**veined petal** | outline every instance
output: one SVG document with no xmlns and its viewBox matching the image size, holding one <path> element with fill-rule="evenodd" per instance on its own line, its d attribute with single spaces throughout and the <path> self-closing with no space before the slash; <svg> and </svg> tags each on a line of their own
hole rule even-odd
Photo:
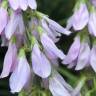
<svg viewBox="0 0 96 96">
<path fill-rule="evenodd" d="M 89 19 L 89 15 L 87 7 L 85 3 L 83 3 L 85 4 L 81 3 L 79 10 L 77 9 L 74 14 L 73 17 L 74 21 L 73 19 L 73 28 L 76 30 L 82 30 L 87 24 Z"/>
<path fill-rule="evenodd" d="M 43 78 L 47 78 L 51 73 L 51 67 L 50 63 L 44 54 L 40 52 L 40 50 L 37 44 L 35 44 L 33 48 L 32 55 L 32 64 L 34 73 Z M 37 59 L 38 59 L 38 60 L 37 61 Z"/>
<path fill-rule="evenodd" d="M 80 45 L 80 38 L 81 37 L 77 36 L 74 41 L 70 48 L 68 53 L 62 63 L 64 64 L 68 64 L 75 60 L 78 56 L 79 55 Z"/>
<path fill-rule="evenodd" d="M 91 15 L 90 16 L 88 24 L 89 33 L 94 36 L 96 36 L 96 25 L 95 27 L 96 23 L 96 13 L 94 12 L 89 14 Z"/>
<path fill-rule="evenodd" d="M 10 39 L 11 37 L 14 33 L 15 32 L 18 25 L 19 24 L 20 16 L 15 13 L 14 12 L 11 16 L 10 20 L 7 25 L 5 29 L 5 34 L 7 39 Z"/>
<path fill-rule="evenodd" d="M 52 29 L 53 27 L 56 31 L 66 35 L 70 35 L 72 33 L 69 31 L 65 28 L 64 28 L 56 22 L 46 17 L 44 17 L 47 21 L 48 22 L 50 27 L 52 26 Z"/>
<path fill-rule="evenodd" d="M 31 70 L 30 72 L 30 67 L 25 57 L 21 56 L 23 57 L 20 57 L 18 58 L 19 62 L 18 60 L 18 65 L 15 69 L 10 78 L 10 88 L 12 93 L 19 92 L 20 92 L 29 79 L 30 74 Z"/>
<path fill-rule="evenodd" d="M 77 65 L 75 69 L 76 70 L 80 70 L 84 68 L 84 67 L 88 65 L 89 61 L 90 53 L 90 48 L 88 44 L 89 43 L 84 42 L 86 43 L 83 42 L 81 46 L 80 51 L 78 58 Z"/>
<path fill-rule="evenodd" d="M 61 59 L 64 59 L 65 57 L 65 56 L 62 51 L 58 49 L 54 43 L 47 35 L 48 34 L 43 33 L 41 37 L 41 42 L 43 46 L 47 51 L 47 52 L 50 51 L 51 52 Z"/>
<path fill-rule="evenodd" d="M 57 38 L 58 35 L 56 34 L 57 32 L 55 30 L 55 33 L 53 29 L 52 31 L 47 24 L 48 23 L 44 20 L 41 21 L 41 22 L 44 29 L 47 33 L 50 38 L 55 42 L 56 42 L 60 39 Z"/>
<path fill-rule="evenodd" d="M 50 79 L 49 79 L 49 88 L 53 96 L 71 96 L 71 95 L 65 87 L 64 85 L 66 85 L 64 80 L 63 80 L 63 78 L 61 78 L 62 77 L 55 74 L 55 76 L 50 77 Z M 69 88 L 69 85 L 67 86 Z M 62 80 L 63 80 L 63 81 Z M 63 82 L 64 81 L 64 82 Z M 63 83 L 63 84 L 62 83 Z"/>
<path fill-rule="evenodd" d="M 0 10 L 0 35 L 2 31 L 3 31 L 7 24 L 8 20 L 8 15 L 7 10 L 1 7 Z"/>
<path fill-rule="evenodd" d="M 15 62 L 16 61 L 17 49 L 15 44 L 11 44 L 10 42 L 8 49 L 7 53 L 6 53 L 4 61 L 3 70 L 0 77 L 1 78 L 7 77 L 11 71 L 11 69 Z"/>
<path fill-rule="evenodd" d="M 90 63 L 94 71 L 96 72 L 96 45 L 93 45 L 93 47 L 90 54 Z"/>
</svg>

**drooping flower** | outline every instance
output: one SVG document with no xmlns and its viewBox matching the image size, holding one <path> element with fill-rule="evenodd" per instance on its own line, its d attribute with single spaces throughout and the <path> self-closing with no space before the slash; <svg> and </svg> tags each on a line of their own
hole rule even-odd
<svg viewBox="0 0 96 96">
<path fill-rule="evenodd" d="M 34 44 L 32 51 L 32 66 L 34 73 L 43 78 L 47 78 L 51 73 L 51 65 L 49 61 L 46 56 L 45 56 L 43 52 L 41 52 L 37 44 Z M 38 57 L 38 61 L 37 59 Z"/>
<path fill-rule="evenodd" d="M 20 92 L 27 82 L 29 80 L 31 72 L 30 67 L 27 60 L 25 56 L 24 50 L 22 49 L 21 48 L 19 55 L 17 63 L 18 61 L 18 63 L 10 78 L 10 83 L 9 81 L 10 85 L 10 88 L 12 93 Z"/>
<path fill-rule="evenodd" d="M 46 52 L 50 52 L 54 54 L 61 59 L 64 59 L 65 57 L 65 56 L 62 51 L 58 49 L 52 40 L 48 37 L 46 33 L 42 33 L 41 38 L 41 42 L 43 46 L 45 49 L 46 50 L 48 51 Z"/>
<path fill-rule="evenodd" d="M 80 51 L 78 56 L 77 63 L 75 70 L 80 70 L 89 65 L 89 61 L 90 53 L 90 47 L 88 43 L 89 42 L 81 42 L 81 44 Z"/>
<path fill-rule="evenodd" d="M 88 23 L 88 28 L 89 32 L 91 35 L 96 37 L 96 31 L 95 33 L 96 29 L 96 26 L 95 28 L 96 22 L 96 10 L 94 6 L 92 6 L 90 14 L 89 22 Z"/>
<path fill-rule="evenodd" d="M 1 78 L 7 77 L 10 73 L 11 72 L 12 72 L 16 63 L 17 54 L 17 50 L 16 45 L 14 42 L 10 42 L 9 45 L 7 52 L 4 59 L 3 69 L 0 77 Z"/>
<path fill-rule="evenodd" d="M 63 63 L 65 64 L 69 64 L 73 62 L 73 61 L 77 59 L 79 52 L 81 43 L 80 45 L 80 37 L 78 36 L 76 36 L 73 43 L 70 48 L 67 55 L 64 60 Z"/>
<path fill-rule="evenodd" d="M 3 32 L 8 22 L 8 14 L 7 10 L 3 4 L 4 3 L 6 2 L 4 1 L 3 1 L 1 6 L 0 7 L 0 34 Z"/>
<path fill-rule="evenodd" d="M 79 0 L 76 5 L 75 8 L 73 15 L 69 18 L 67 26 L 67 29 L 71 29 L 69 28 L 73 27 L 75 31 L 81 30 L 87 25 L 89 18 L 89 14 L 86 3 L 85 2 L 87 1 L 83 0 Z"/>
<path fill-rule="evenodd" d="M 89 41 L 88 43 L 89 39 L 85 37 L 81 40 L 80 36 L 79 39 L 77 36 L 74 42 L 70 48 L 68 53 L 63 62 L 61 63 L 66 64 L 70 65 L 69 66 L 69 68 L 71 68 L 75 66 L 76 67 L 75 70 L 80 70 L 89 65 L 90 50 Z"/>
<path fill-rule="evenodd" d="M 14 35 L 16 31 L 17 33 L 18 31 L 19 35 L 22 35 L 25 29 L 23 20 L 22 15 L 20 12 L 13 12 L 11 15 L 10 20 L 7 25 L 5 29 L 5 35 L 8 40 L 11 40 L 9 39 L 13 36 L 11 35 Z"/>
<path fill-rule="evenodd" d="M 45 21 L 45 23 L 49 23 L 48 24 L 48 27 L 47 27 L 45 28 L 49 33 L 50 31 L 50 30 L 54 33 L 55 36 L 57 34 L 57 36 L 61 35 L 57 33 L 60 33 L 67 35 L 70 35 L 71 33 L 71 31 L 70 31 L 65 28 L 64 28 L 56 22 L 53 20 L 44 15 L 43 14 L 43 18 Z M 49 31 L 48 28 L 49 27 L 50 29 Z M 44 23 L 44 22 L 43 22 L 43 23 Z"/>
<path fill-rule="evenodd" d="M 49 88 L 53 96 L 80 96 L 80 90 L 78 90 L 78 88 L 76 87 L 76 90 L 74 91 L 74 89 L 64 80 L 63 77 L 56 71 L 51 75 L 51 77 L 49 78 Z M 76 93 L 74 94 L 74 93 Z M 80 84 L 79 84 L 80 85 Z M 80 86 L 79 87 L 80 87 Z"/>
</svg>

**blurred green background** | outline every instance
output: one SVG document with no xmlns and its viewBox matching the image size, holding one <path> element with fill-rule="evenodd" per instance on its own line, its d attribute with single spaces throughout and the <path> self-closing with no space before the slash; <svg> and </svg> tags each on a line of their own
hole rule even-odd
<svg viewBox="0 0 96 96">
<path fill-rule="evenodd" d="M 49 15 L 50 18 L 58 22 L 63 26 L 65 26 L 67 18 L 72 14 L 72 12 L 75 2 L 75 0 L 37 0 L 38 8 L 39 11 L 44 13 L 48 15 Z M 6 79 L 0 79 L 0 96 L 17 96 L 16 94 L 14 95 L 11 94 L 10 91 L 8 83 L 8 78 L 4 78 Z M 72 36 L 71 35 L 70 40 L 65 37 L 67 36 L 62 36 L 61 40 L 59 41 L 58 46 L 62 48 L 64 51 L 64 52 L 67 50 L 68 44 L 72 43 L 69 41 L 72 40 Z M 7 50 L 8 49 L 3 47 L 2 49 L 0 46 L 0 71 L 1 73 L 3 61 L 5 54 Z"/>
</svg>

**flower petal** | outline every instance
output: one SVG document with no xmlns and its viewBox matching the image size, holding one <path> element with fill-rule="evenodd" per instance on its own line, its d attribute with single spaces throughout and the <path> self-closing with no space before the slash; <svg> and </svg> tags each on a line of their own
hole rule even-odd
<svg viewBox="0 0 96 96">
<path fill-rule="evenodd" d="M 96 46 L 94 45 L 91 51 L 90 56 L 90 63 L 94 71 L 96 72 Z"/>
<path fill-rule="evenodd" d="M 80 38 L 81 37 L 77 36 L 74 41 L 70 48 L 68 53 L 66 57 L 65 58 L 62 63 L 64 64 L 68 64 L 74 61 L 78 56 L 80 48 Z"/>
<path fill-rule="evenodd" d="M 43 46 L 45 49 L 45 51 L 46 49 L 48 53 L 48 51 L 51 52 L 61 59 L 64 59 L 65 57 L 65 56 L 62 51 L 58 49 L 52 40 L 44 33 L 43 33 L 41 37 L 41 42 Z"/>
<path fill-rule="evenodd" d="M 11 71 L 11 67 L 15 64 L 17 52 L 17 49 L 15 44 L 11 44 L 10 42 L 8 50 L 5 56 L 3 68 L 3 70 L 0 77 L 1 78 L 7 77 Z"/>
<path fill-rule="evenodd" d="M 84 4 L 82 3 L 81 2 L 79 10 L 77 9 L 74 14 L 73 17 L 74 18 L 73 23 L 73 28 L 76 30 L 82 30 L 87 24 L 89 20 L 89 13 L 87 7 L 85 3 Z"/>
<path fill-rule="evenodd" d="M 78 58 L 77 65 L 75 69 L 76 70 L 80 70 L 84 68 L 84 67 L 88 65 L 89 61 L 90 52 L 90 48 L 88 44 L 89 43 L 85 43 L 83 42 L 81 46 L 80 51 Z"/>
<path fill-rule="evenodd" d="M 25 57 L 20 57 L 18 63 L 18 65 L 12 74 L 10 78 L 10 85 L 11 91 L 12 93 L 19 92 L 20 92 L 29 79 L 30 74 L 31 70 L 30 72 L 30 67 Z"/>
<path fill-rule="evenodd" d="M 32 55 L 32 64 L 34 73 L 43 78 L 47 78 L 51 73 L 51 67 L 50 63 L 44 54 L 40 52 L 39 48 L 37 44 L 35 44 L 33 48 Z M 38 61 L 37 59 L 38 57 Z"/>
</svg>

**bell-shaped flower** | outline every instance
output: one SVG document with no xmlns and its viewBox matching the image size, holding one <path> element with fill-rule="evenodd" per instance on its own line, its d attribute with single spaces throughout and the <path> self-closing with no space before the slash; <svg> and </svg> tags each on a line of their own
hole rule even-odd
<svg viewBox="0 0 96 96">
<path fill-rule="evenodd" d="M 7 52 L 4 59 L 3 69 L 1 74 L 0 78 L 3 78 L 8 76 L 10 72 L 14 71 L 12 70 L 16 63 L 17 53 L 17 49 L 15 43 L 11 42 L 10 41 L 9 46 Z"/>
<path fill-rule="evenodd" d="M 11 15 L 10 20 L 7 25 L 5 29 L 5 34 L 7 39 L 10 39 L 11 38 L 14 33 L 15 35 L 15 32 L 19 31 L 17 32 L 20 32 L 18 33 L 22 35 L 25 29 L 23 19 L 21 14 L 17 12 L 13 12 Z"/>
<path fill-rule="evenodd" d="M 57 56 L 58 58 L 63 59 L 65 58 L 65 56 L 63 52 L 59 49 L 58 49 L 54 43 L 51 39 L 52 38 L 48 37 L 49 36 L 45 33 L 42 33 L 41 38 L 41 42 L 45 50 L 47 50 L 47 52 L 51 52 Z"/>
<path fill-rule="evenodd" d="M 92 9 L 90 13 L 90 16 L 88 24 L 88 29 L 90 34 L 94 36 L 96 36 L 96 25 L 95 27 L 96 23 L 96 11 L 95 7 L 92 6 Z"/>
<path fill-rule="evenodd" d="M 94 44 L 91 50 L 90 57 L 90 64 L 95 72 L 96 72 L 96 45 Z"/>
<path fill-rule="evenodd" d="M 49 88 L 53 96 L 72 96 L 71 93 L 73 90 L 73 88 L 67 83 L 66 82 L 60 74 L 56 72 L 57 73 L 52 74 L 52 75 L 49 79 Z"/>
<path fill-rule="evenodd" d="M 67 55 L 66 54 L 65 58 L 62 63 L 65 64 L 69 64 L 73 62 L 75 60 L 76 60 L 79 54 L 80 48 L 80 44 L 81 46 L 80 41 L 80 36 L 76 36 L 73 43 L 70 48 Z"/>
<path fill-rule="evenodd" d="M 24 50 L 22 49 L 21 48 L 18 58 L 18 62 L 17 60 L 18 63 L 10 78 L 10 83 L 9 81 L 10 85 L 10 88 L 12 93 L 19 92 L 20 92 L 27 82 L 29 80 L 31 72 L 30 67 L 27 60 L 25 56 Z"/>
<path fill-rule="evenodd" d="M 79 0 L 76 5 L 75 8 L 73 15 L 69 18 L 67 26 L 67 29 L 70 29 L 72 27 L 75 29 L 73 30 L 79 31 L 77 30 L 81 30 L 87 25 L 89 18 L 89 13 L 87 7 L 87 6 L 84 0 Z"/>
<path fill-rule="evenodd" d="M 32 51 L 32 58 L 31 56 L 32 60 L 32 66 L 34 73 L 43 78 L 47 78 L 51 73 L 51 65 L 48 59 L 47 58 L 44 54 L 44 53 L 40 51 L 38 44 L 34 44 Z"/>
</svg>

